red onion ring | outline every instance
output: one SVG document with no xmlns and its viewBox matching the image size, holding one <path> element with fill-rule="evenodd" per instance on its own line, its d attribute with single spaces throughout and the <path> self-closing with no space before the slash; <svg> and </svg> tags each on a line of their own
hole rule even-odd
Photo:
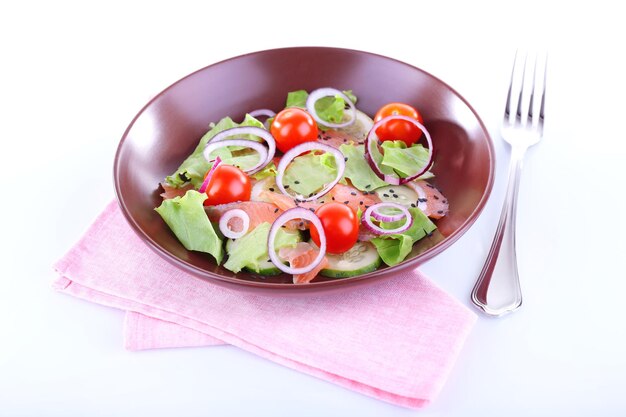
<svg viewBox="0 0 626 417">
<path fill-rule="evenodd" d="M 342 92 L 333 88 L 320 88 L 311 92 L 308 97 L 306 103 L 306 109 L 317 122 L 322 125 L 327 127 L 338 128 L 349 126 L 356 121 L 356 108 L 353 102 Z M 340 96 L 349 106 L 352 117 L 348 122 L 340 123 L 331 123 L 320 118 L 315 109 L 315 103 L 320 99 L 327 96 Z"/>
<path fill-rule="evenodd" d="M 276 143 L 274 138 L 267 130 L 253 126 L 234 127 L 236 128 L 227 129 L 217 134 L 207 143 L 207 147 L 212 143 L 219 142 L 236 135 L 244 135 L 248 134 L 260 137 L 268 144 L 266 160 L 261 159 L 261 165 L 257 167 L 256 166 L 246 171 L 250 174 L 254 174 L 262 169 L 271 162 L 276 150 Z M 249 142 L 259 143 L 254 141 L 245 139 L 239 139 L 249 141 L 245 144 L 236 146 L 254 147 L 247 144 Z M 208 159 L 209 152 L 208 154 L 205 147 L 204 156 Z"/>
<path fill-rule="evenodd" d="M 392 214 L 383 214 L 378 210 L 385 207 L 376 206 L 370 215 L 379 221 L 386 222 L 391 222 L 398 221 L 406 217 L 406 213 L 403 209 L 404 207 L 398 203 L 387 202 L 386 207 L 390 207 L 401 211 L 400 213 L 391 215 Z"/>
<path fill-rule="evenodd" d="M 225 212 L 220 218 L 219 222 L 219 226 L 220 230 L 224 236 L 228 238 L 235 239 L 239 238 L 245 235 L 249 228 L 250 222 L 250 218 L 248 214 L 243 210 L 239 209 L 232 209 Z M 237 232 L 234 231 L 229 228 L 228 223 L 232 218 L 240 218 L 243 224 L 242 226 L 242 230 Z"/>
<path fill-rule="evenodd" d="M 275 112 L 269 109 L 257 109 L 248 113 L 249 115 L 253 117 L 258 118 L 258 116 L 274 117 L 276 114 Z"/>
<path fill-rule="evenodd" d="M 211 178 L 214 172 L 218 166 L 221 162 L 221 157 L 217 156 L 213 163 L 212 167 L 210 169 L 205 177 L 201 186 L 198 191 L 201 193 L 205 193 Z"/>
<path fill-rule="evenodd" d="M 204 157 L 208 160 L 210 160 L 210 154 L 217 149 L 230 146 L 238 146 L 250 148 L 256 151 L 259 155 L 259 162 L 252 167 L 243 171 L 252 174 L 253 174 L 261 170 L 267 164 L 266 160 L 268 155 L 268 151 L 264 145 L 255 141 L 243 139 L 227 139 L 214 142 L 212 141 L 207 144 L 203 152 Z"/>
<path fill-rule="evenodd" d="M 269 130 L 270 128 L 269 123 L 268 123 L 270 119 L 276 115 L 277 114 L 273 111 L 269 109 L 258 109 L 252 111 L 248 113 L 249 115 L 258 119 L 259 116 L 264 116 L 268 118 L 263 122 L 265 129 Z"/>
<path fill-rule="evenodd" d="M 407 208 L 398 204 L 389 202 L 381 202 L 371 206 L 363 213 L 362 220 L 367 229 L 379 235 L 384 235 L 400 233 L 410 228 L 413 222 L 413 218 Z M 378 210 L 385 207 L 392 207 L 402 211 L 403 215 L 406 219 L 405 223 L 397 228 L 393 229 L 383 229 L 373 223 L 371 219 L 372 216 L 378 220 L 384 221 L 385 216 L 380 214 Z"/>
<path fill-rule="evenodd" d="M 315 268 L 324 258 L 326 251 L 326 238 L 321 221 L 317 215 L 307 209 L 296 207 L 287 210 L 280 215 L 273 223 L 270 229 L 268 240 L 268 251 L 269 257 L 272 262 L 277 268 L 286 273 L 295 275 L 309 272 Z M 290 266 L 284 265 L 278 256 L 274 247 L 275 243 L 275 239 L 278 232 L 282 225 L 293 219 L 298 219 L 309 220 L 318 231 L 320 242 L 319 249 L 319 253 L 315 259 L 307 266 L 299 268 L 293 268 Z"/>
<path fill-rule="evenodd" d="M 331 190 L 339 181 L 343 176 L 345 169 L 345 162 L 344 155 L 336 148 L 315 141 L 302 143 L 294 147 L 284 154 L 279 163 L 277 168 L 276 183 L 281 192 L 287 196 L 296 198 L 302 202 L 311 201 L 316 199 L 322 196 Z M 334 156 L 337 170 L 337 177 L 323 188 L 320 192 L 308 197 L 298 195 L 294 196 L 288 193 L 283 184 L 283 178 L 287 167 L 290 162 L 298 156 L 305 152 L 315 150 L 321 150 L 325 152 L 330 153 Z"/>
<path fill-rule="evenodd" d="M 430 134 L 423 125 L 413 118 L 401 115 L 393 115 L 382 119 L 374 124 L 367 137 L 365 145 L 365 156 L 370 166 L 376 175 L 387 183 L 394 185 L 399 185 L 404 184 L 417 178 L 429 169 L 433 161 L 434 146 Z M 384 174 L 372 157 L 370 150 L 372 145 L 378 146 L 379 140 L 376 131 L 381 125 L 392 120 L 404 120 L 414 124 L 416 126 L 422 131 L 428 144 L 429 155 L 429 159 L 419 172 L 407 178 L 400 178 L 399 176 Z"/>
</svg>

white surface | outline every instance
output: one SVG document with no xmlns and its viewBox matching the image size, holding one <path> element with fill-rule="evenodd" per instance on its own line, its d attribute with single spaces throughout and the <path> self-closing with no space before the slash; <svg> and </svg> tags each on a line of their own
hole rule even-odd
<svg viewBox="0 0 626 417">
<path fill-rule="evenodd" d="M 626 341 L 623 304 L 626 286 L 624 118 L 626 87 L 620 12 L 598 2 L 558 7 L 532 2 L 496 3 L 397 5 L 382 1 L 374 8 L 347 2 L 309 2 L 296 12 L 294 4 L 266 1 L 247 6 L 233 1 L 217 5 L 171 2 L 138 4 L 43 2 L 0 7 L 0 109 L 1 165 L 5 191 L 0 207 L 2 223 L 0 291 L 0 416 L 152 415 L 367 416 L 431 416 L 626 415 Z M 367 50 L 404 60 L 438 76 L 468 98 L 493 134 L 498 156 L 498 174 L 491 200 L 473 228 L 450 249 L 422 269 L 465 304 L 497 222 L 505 181 L 507 150 L 496 135 L 515 47 L 541 45 L 550 47 L 550 71 L 545 140 L 529 153 L 522 180 L 518 224 L 520 270 L 525 299 L 521 311 L 500 320 L 481 316 L 439 398 L 426 409 L 415 411 L 389 405 L 263 360 L 232 347 L 181 349 L 131 353 L 122 348 L 122 312 L 56 294 L 49 285 L 54 276 L 50 265 L 70 247 L 112 197 L 112 162 L 117 143 L 129 121 L 150 97 L 189 72 L 228 57 L 260 49 L 301 45 L 327 45 Z"/>
</svg>

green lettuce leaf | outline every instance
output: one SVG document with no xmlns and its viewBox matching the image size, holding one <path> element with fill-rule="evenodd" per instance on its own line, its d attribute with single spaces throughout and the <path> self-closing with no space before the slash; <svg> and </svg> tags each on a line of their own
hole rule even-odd
<svg viewBox="0 0 626 417">
<path fill-rule="evenodd" d="M 163 219 L 186 249 L 209 253 L 214 257 L 218 264 L 222 261 L 223 255 L 222 242 L 216 233 L 204 210 L 203 202 L 207 198 L 206 194 L 201 194 L 194 190 L 188 190 L 184 196 L 165 200 L 155 209 Z"/>
<path fill-rule="evenodd" d="M 307 196 L 320 190 L 325 185 L 334 180 L 337 174 L 334 157 L 331 153 L 326 153 L 319 155 L 309 153 L 295 158 L 289 165 L 285 172 L 283 183 L 289 186 L 290 189 L 303 196 Z"/>
<path fill-rule="evenodd" d="M 306 108 L 306 101 L 308 97 L 308 92 L 304 90 L 293 91 L 288 93 L 285 107 L 293 107 Z"/>
<path fill-rule="evenodd" d="M 274 244 L 275 249 L 277 252 L 280 248 L 287 247 L 295 247 L 298 242 L 302 241 L 302 236 L 298 230 L 289 230 L 282 228 L 277 231 L 277 233 Z"/>
<path fill-rule="evenodd" d="M 375 174 L 365 159 L 364 154 L 364 145 L 358 145 L 342 144 L 339 149 L 347 159 L 344 173 L 344 177 L 350 179 L 354 187 L 362 191 L 371 191 L 377 188 L 388 185 Z"/>
<path fill-rule="evenodd" d="M 332 123 L 341 123 L 343 119 L 345 106 L 346 104 L 343 98 L 339 96 L 332 97 L 328 96 L 320 99 L 315 104 L 315 108 L 318 115 L 322 120 Z"/>
<path fill-rule="evenodd" d="M 166 182 L 171 186 L 179 188 L 189 182 L 196 188 L 200 187 L 206 173 L 210 168 L 213 165 L 205 159 L 203 153 L 207 143 L 217 134 L 225 130 L 239 126 L 253 126 L 263 128 L 263 124 L 252 116 L 246 115 L 242 123 L 238 124 L 228 117 L 222 119 L 216 124 L 201 138 L 199 143 L 191 155 L 187 157 L 175 172 L 166 178 Z M 241 167 L 246 168 L 245 164 L 253 164 L 254 158 L 258 161 L 258 157 L 256 154 L 252 156 L 246 156 L 246 160 L 239 161 L 233 158 L 232 151 L 237 149 L 220 148 L 213 153 L 213 155 L 219 155 L 224 162 L 233 165 L 240 164 Z M 257 136 L 245 135 L 244 139 L 258 140 Z"/>
<path fill-rule="evenodd" d="M 397 175 L 393 169 L 393 168 L 387 166 L 382 164 L 383 159 L 383 155 L 380 151 L 378 146 L 370 146 L 370 154 L 383 174 L 390 175 Z"/>
<path fill-rule="evenodd" d="M 212 155 L 219 155 L 222 161 L 222 163 L 234 166 L 243 170 L 245 170 L 254 166 L 259 162 L 259 155 L 256 151 L 249 149 L 234 151 L 231 152 L 228 148 L 221 148 L 212 153 Z M 225 155 L 225 152 L 228 152 L 228 155 Z"/>
<path fill-rule="evenodd" d="M 357 101 L 357 97 L 354 95 L 352 90 L 343 90 L 343 93 L 349 98 L 352 103 L 356 105 Z"/>
<path fill-rule="evenodd" d="M 419 143 L 407 148 L 405 142 L 399 140 L 397 141 L 386 141 L 382 142 L 382 147 L 384 151 L 381 161 L 382 166 L 394 170 L 396 174 L 403 178 L 409 177 L 416 174 L 428 163 L 429 150 Z M 430 176 L 421 176 L 422 179 L 433 177 L 431 173 Z"/>
<path fill-rule="evenodd" d="M 224 267 L 233 272 L 237 273 L 247 266 L 251 266 L 253 270 L 256 262 L 265 254 L 265 259 L 267 259 L 267 239 L 271 225 L 268 222 L 264 222 L 242 237 L 238 239 L 236 243 L 229 253 L 228 259 L 224 265 Z"/>
<path fill-rule="evenodd" d="M 268 251 L 267 242 L 271 225 L 267 222 L 263 222 L 250 232 L 235 241 L 232 245 L 228 254 L 228 260 L 223 266 L 231 271 L 237 273 L 246 268 L 259 272 L 259 264 L 268 259 Z M 283 247 L 290 246 L 294 246 L 302 240 L 299 231 L 288 231 L 282 228 L 278 230 L 275 241 L 275 249 L 277 250 Z"/>
<path fill-rule="evenodd" d="M 381 258 L 385 264 L 392 266 L 402 262 L 411 251 L 414 242 L 411 238 L 405 235 L 400 234 L 398 235 L 393 235 L 395 238 L 383 238 L 381 237 L 372 239 L 371 241 L 376 248 Z"/>
<path fill-rule="evenodd" d="M 360 222 L 362 218 L 362 216 L 364 212 L 361 208 L 360 205 L 357 209 L 357 217 L 360 225 Z"/>
<path fill-rule="evenodd" d="M 322 98 L 315 103 L 315 109 L 319 117 L 323 120 L 332 123 L 339 123 L 343 120 L 344 114 L 344 110 L 346 105 L 345 101 L 342 97 L 336 96 L 334 97 L 328 96 Z M 305 90 L 296 90 L 298 91 L 289 92 L 286 101 L 286 107 L 294 107 L 305 108 L 308 94 Z M 356 105 L 357 98 L 352 92 L 352 90 L 346 90 L 342 92 Z"/>
<path fill-rule="evenodd" d="M 413 223 L 409 229 L 399 234 L 386 235 L 377 237 L 371 241 L 375 246 L 384 263 L 391 266 L 401 263 L 411 251 L 414 243 L 433 232 L 437 227 L 422 211 L 417 208 L 408 208 L 413 218 Z M 396 222 L 381 223 L 381 227 L 385 229 L 392 229 L 400 226 L 405 220 L 400 220 Z"/>
</svg>

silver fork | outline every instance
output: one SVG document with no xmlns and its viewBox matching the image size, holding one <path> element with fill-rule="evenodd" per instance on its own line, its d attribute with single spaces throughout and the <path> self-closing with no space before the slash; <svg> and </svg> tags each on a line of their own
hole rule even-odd
<svg viewBox="0 0 626 417">
<path fill-rule="evenodd" d="M 500 218 L 492 244 L 483 268 L 471 293 L 472 302 L 487 314 L 493 316 L 499 316 L 516 310 L 523 304 L 518 272 L 515 236 L 517 199 L 524 156 L 528 148 L 539 142 L 543 135 L 546 79 L 547 67 L 547 55 L 543 62 L 543 80 L 537 82 L 540 59 L 535 55 L 533 69 L 529 68 L 528 55 L 525 56 L 520 75 L 517 63 L 519 53 L 516 53 L 509 87 L 501 130 L 501 136 L 511 147 L 511 154 L 506 195 Z M 530 82 L 531 86 L 530 93 L 525 86 Z M 537 101 L 539 101 L 539 113 L 536 114 Z M 540 91 L 540 97 L 535 96 L 535 90 Z"/>
</svg>

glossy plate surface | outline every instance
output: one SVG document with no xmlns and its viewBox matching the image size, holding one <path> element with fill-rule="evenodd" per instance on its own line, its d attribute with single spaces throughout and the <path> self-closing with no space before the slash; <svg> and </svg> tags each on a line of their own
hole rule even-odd
<svg viewBox="0 0 626 417">
<path fill-rule="evenodd" d="M 345 49 L 314 47 L 300 47 L 263 51 L 236 57 L 207 67 L 193 73 L 168 87 L 145 106 L 133 120 L 123 136 L 115 158 L 114 175 L 116 194 L 123 213 L 136 233 L 154 250 L 168 261 L 197 277 L 236 288 L 254 290 L 268 290 L 275 293 L 312 292 L 371 282 L 377 279 L 393 277 L 399 271 L 415 267 L 446 249 L 464 233 L 478 217 L 491 191 L 495 162 L 492 142 L 485 127 L 471 106 L 449 86 L 426 72 L 402 62 L 375 54 Z M 450 202 L 450 214 L 437 222 L 440 233 L 419 242 L 404 263 L 353 278 L 335 279 L 322 278 L 306 285 L 293 285 L 289 275 L 266 278 L 247 273 L 235 274 L 217 265 L 209 255 L 187 251 L 178 241 L 154 209 L 161 202 L 159 182 L 176 169 L 193 150 L 211 123 L 228 116 L 239 122 L 247 112 L 258 108 L 283 109 L 287 92 L 300 89 L 311 90 L 328 86 L 354 91 L 358 98 L 358 108 L 372 116 L 380 106 L 389 102 L 405 102 L 419 109 L 436 145 L 435 178 L 429 181 L 439 187 Z"/>
</svg>

